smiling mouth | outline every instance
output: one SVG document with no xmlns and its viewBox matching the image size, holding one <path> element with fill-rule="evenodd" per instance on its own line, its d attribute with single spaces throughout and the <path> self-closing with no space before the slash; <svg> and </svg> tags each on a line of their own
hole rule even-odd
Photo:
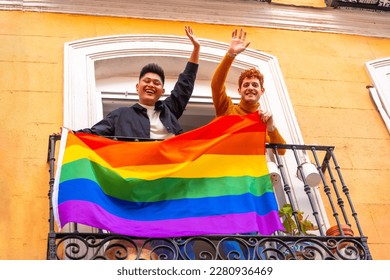
<svg viewBox="0 0 390 280">
<path fill-rule="evenodd" d="M 247 95 L 251 94 L 256 95 L 256 91 L 252 89 L 247 89 L 245 92 L 246 96 Z"/>
<path fill-rule="evenodd" d="M 144 93 L 150 94 L 151 94 L 151 95 L 155 93 L 155 91 L 153 90 L 148 89 L 144 91 L 146 92 Z"/>
<path fill-rule="evenodd" d="M 256 96 L 256 93 L 250 92 L 245 94 L 247 96 Z"/>
</svg>

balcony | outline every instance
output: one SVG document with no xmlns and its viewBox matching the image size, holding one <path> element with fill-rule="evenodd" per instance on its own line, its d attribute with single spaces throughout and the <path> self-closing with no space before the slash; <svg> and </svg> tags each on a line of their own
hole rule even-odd
<svg viewBox="0 0 390 280">
<path fill-rule="evenodd" d="M 56 149 L 57 144 L 60 140 L 60 136 L 50 134 L 48 144 L 48 159 L 50 177 L 49 184 L 49 228 L 47 250 L 47 260 L 133 260 L 137 259 L 158 260 L 170 259 L 177 260 L 235 260 L 239 259 L 256 260 L 367 260 L 372 259 L 367 242 L 367 236 L 364 235 L 354 208 L 348 186 L 343 177 L 335 155 L 333 146 L 297 145 L 290 144 L 284 145 L 267 144 L 267 153 L 272 164 L 269 169 L 273 182 L 279 205 L 287 203 L 291 205 L 292 220 L 297 227 L 291 233 L 277 232 L 270 236 L 246 234 L 226 235 L 187 236 L 179 238 L 143 238 L 113 234 L 102 230 L 73 223 L 61 232 L 56 231 L 53 210 L 51 202 L 55 175 Z M 307 216 L 315 227 L 306 232 L 304 223 L 300 223 L 302 216 L 302 209 L 306 209 L 303 219 Z M 280 156 L 277 148 L 286 148 L 286 156 Z M 313 178 L 307 175 L 315 175 L 318 180 L 313 187 Z M 313 169 L 308 173 L 305 163 L 309 163 Z M 306 155 L 309 162 L 302 162 L 302 155 Z M 303 195 L 299 196 L 295 191 L 299 187 Z M 296 170 L 296 174 L 292 181 L 291 170 Z M 292 161 L 286 161 L 287 153 Z M 333 234 L 329 226 L 334 226 Z"/>
</svg>

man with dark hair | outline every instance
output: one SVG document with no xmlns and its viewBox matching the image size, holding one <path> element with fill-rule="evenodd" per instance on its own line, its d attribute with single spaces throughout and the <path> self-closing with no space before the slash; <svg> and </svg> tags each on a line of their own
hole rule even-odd
<svg viewBox="0 0 390 280">
<path fill-rule="evenodd" d="M 165 82 L 165 76 L 164 71 L 160 66 L 155 63 L 150 63 L 146 65 L 141 69 L 139 77 L 139 81 L 146 73 L 152 72 L 150 73 L 155 73 L 160 76 L 162 84 L 166 83 Z"/>
<path fill-rule="evenodd" d="M 184 132 L 178 120 L 182 115 L 188 103 L 193 91 L 199 63 L 200 44 L 190 26 L 185 26 L 185 30 L 186 34 L 193 44 L 193 50 L 184 70 L 179 76 L 177 81 L 170 95 L 164 101 L 158 100 L 165 92 L 164 86 L 165 80 L 164 70 L 158 65 L 154 63 L 150 63 L 146 65 L 141 69 L 136 89 L 140 100 L 134 105 L 127 107 L 121 107 L 114 110 L 101 120 L 90 128 L 81 129 L 75 132 L 82 132 L 106 136 L 110 136 L 119 138 L 166 139 Z M 151 242 L 152 246 L 160 248 L 155 252 L 163 254 L 167 258 L 171 260 L 174 256 L 175 249 L 173 244 L 164 240 L 156 240 Z M 191 258 L 195 258 L 192 249 L 193 243 L 190 243 L 187 251 Z M 128 246 L 127 242 L 118 242 L 124 246 Z"/>
<path fill-rule="evenodd" d="M 186 34 L 193 44 L 193 50 L 184 70 L 179 76 L 177 81 L 170 95 L 165 100 L 161 101 L 159 99 L 165 92 L 164 86 L 165 76 L 163 69 L 157 64 L 151 63 L 144 66 L 140 72 L 139 81 L 136 85 L 136 89 L 139 96 L 139 102 L 129 107 L 121 107 L 111 112 L 103 119 L 90 128 L 81 129 L 75 132 L 83 132 L 95 134 L 103 136 L 128 137 L 158 139 L 165 139 L 183 133 L 183 129 L 180 125 L 178 120 L 183 113 L 188 103 L 193 91 L 199 64 L 199 60 L 200 44 L 190 27 L 186 25 L 185 30 Z"/>
</svg>

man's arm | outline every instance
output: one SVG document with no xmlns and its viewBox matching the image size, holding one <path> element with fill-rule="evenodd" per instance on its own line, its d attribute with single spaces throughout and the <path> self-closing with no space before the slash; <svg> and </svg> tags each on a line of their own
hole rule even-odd
<svg viewBox="0 0 390 280">
<path fill-rule="evenodd" d="M 114 133 L 114 120 L 112 112 L 107 115 L 107 116 L 97 123 L 90 128 L 86 128 L 75 131 L 75 133 L 80 132 L 99 135 L 104 136 L 115 136 Z"/>
<path fill-rule="evenodd" d="M 218 66 L 213 76 L 211 83 L 212 95 L 214 107 L 216 112 L 216 116 L 221 116 L 226 114 L 226 113 L 233 104 L 230 98 L 227 96 L 225 82 L 230 69 L 233 62 L 235 58 L 238 54 L 242 52 L 249 46 L 250 42 L 245 42 L 246 38 L 246 33 L 241 28 L 239 33 L 236 28 L 232 33 L 231 41 L 228 49 L 226 54 Z"/>
<path fill-rule="evenodd" d="M 214 108 L 215 108 L 216 116 L 223 116 L 233 104 L 230 98 L 227 96 L 225 82 L 231 66 L 234 59 L 227 54 L 225 56 L 217 67 L 212 78 L 211 83 L 212 96 Z"/>
<path fill-rule="evenodd" d="M 184 70 L 179 76 L 177 81 L 171 93 L 163 102 L 168 106 L 170 111 L 174 114 L 177 119 L 179 119 L 183 113 L 186 107 L 193 92 L 194 87 L 199 64 L 198 65 L 199 60 L 200 44 L 198 40 L 189 26 L 186 26 L 185 29 L 187 35 L 193 45 L 193 50 Z"/>
<path fill-rule="evenodd" d="M 189 59 L 189 62 L 196 63 L 194 64 L 199 64 L 199 63 L 200 44 L 197 38 L 193 33 L 193 31 L 191 27 L 189 26 L 185 26 L 185 31 L 187 36 L 191 41 L 193 45 L 193 50 Z"/>
<path fill-rule="evenodd" d="M 279 132 L 276 126 L 273 118 L 273 114 L 271 112 L 259 110 L 259 115 L 263 123 L 267 124 L 267 131 L 268 137 L 267 141 L 270 143 L 279 144 L 286 144 L 285 140 Z M 286 153 L 286 149 L 279 148 L 278 151 L 279 155 L 283 155 Z"/>
</svg>

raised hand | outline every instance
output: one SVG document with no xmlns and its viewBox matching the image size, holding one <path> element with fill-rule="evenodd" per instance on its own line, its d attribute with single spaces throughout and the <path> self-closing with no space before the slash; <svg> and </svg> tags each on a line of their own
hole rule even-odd
<svg viewBox="0 0 390 280">
<path fill-rule="evenodd" d="M 231 57 L 233 57 L 242 52 L 250 45 L 250 42 L 245 42 L 246 40 L 246 32 L 244 32 L 242 28 L 241 28 L 239 32 L 238 31 L 236 28 L 232 33 L 232 37 L 230 45 L 228 52 Z"/>
<path fill-rule="evenodd" d="M 186 34 L 191 41 L 193 45 L 193 50 L 189 59 L 189 63 L 190 62 L 198 64 L 199 63 L 200 45 L 200 44 L 197 38 L 194 34 L 192 28 L 189 26 L 185 26 L 185 30 Z"/>
<path fill-rule="evenodd" d="M 186 34 L 191 41 L 194 46 L 195 47 L 199 48 L 200 46 L 200 44 L 197 38 L 194 34 L 192 28 L 189 26 L 185 26 L 185 28 Z"/>
</svg>

